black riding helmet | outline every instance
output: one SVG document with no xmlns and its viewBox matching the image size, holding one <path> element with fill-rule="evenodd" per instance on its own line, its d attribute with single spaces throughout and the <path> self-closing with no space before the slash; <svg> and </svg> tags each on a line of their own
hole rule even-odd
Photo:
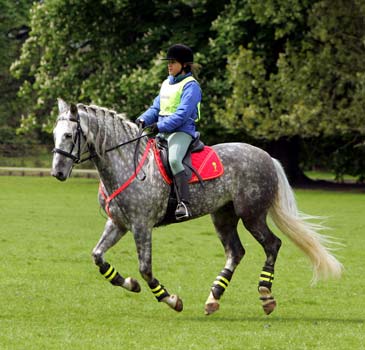
<svg viewBox="0 0 365 350">
<path fill-rule="evenodd" d="M 162 58 L 162 60 L 175 60 L 182 64 L 185 63 L 193 63 L 194 59 L 193 58 L 193 52 L 188 46 L 181 44 L 175 44 L 168 49 L 167 54 L 165 58 Z"/>
</svg>

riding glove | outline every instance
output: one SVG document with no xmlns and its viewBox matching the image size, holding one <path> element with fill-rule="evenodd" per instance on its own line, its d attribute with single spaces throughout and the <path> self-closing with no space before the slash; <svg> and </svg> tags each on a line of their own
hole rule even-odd
<svg viewBox="0 0 365 350">
<path fill-rule="evenodd" d="M 158 133 L 159 131 L 157 124 L 158 123 L 154 123 L 149 126 L 149 127 L 152 133 Z"/>
<path fill-rule="evenodd" d="M 135 122 L 136 125 L 140 128 L 144 128 L 145 126 L 145 124 L 144 120 L 137 119 Z"/>
</svg>

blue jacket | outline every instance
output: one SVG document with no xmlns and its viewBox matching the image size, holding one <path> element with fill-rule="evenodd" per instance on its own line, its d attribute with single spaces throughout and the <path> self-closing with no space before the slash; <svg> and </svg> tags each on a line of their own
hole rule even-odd
<svg viewBox="0 0 365 350">
<path fill-rule="evenodd" d="M 150 125 L 156 122 L 159 132 L 163 132 L 170 133 L 178 131 L 184 132 L 191 135 L 194 139 L 196 136 L 196 130 L 195 121 L 198 117 L 198 104 L 201 100 L 201 90 L 199 84 L 195 81 L 191 81 L 184 86 L 180 103 L 175 113 L 169 116 L 159 116 L 160 106 L 160 97 L 159 95 L 155 98 L 151 107 L 145 111 L 142 115 L 137 118 L 137 120 L 143 120 L 146 126 Z M 192 75 L 190 72 L 182 77 L 180 76 L 176 78 L 172 76 L 168 77 L 170 85 L 180 81 L 185 78 Z"/>
</svg>

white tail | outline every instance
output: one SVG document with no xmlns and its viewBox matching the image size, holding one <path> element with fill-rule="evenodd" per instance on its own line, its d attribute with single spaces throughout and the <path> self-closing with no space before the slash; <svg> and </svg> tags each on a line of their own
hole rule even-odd
<svg viewBox="0 0 365 350">
<path fill-rule="evenodd" d="M 270 214 L 276 226 L 298 247 L 308 256 L 313 266 L 313 276 L 312 283 L 316 283 L 320 279 L 326 279 L 330 277 L 340 278 L 344 266 L 331 254 L 330 244 L 336 243 L 329 237 L 318 233 L 326 227 L 309 221 L 319 217 L 307 215 L 299 212 L 296 205 L 294 194 L 289 184 L 283 168 L 277 159 L 273 159 L 277 171 L 278 179 L 278 191 L 273 205 L 270 209 Z"/>
</svg>

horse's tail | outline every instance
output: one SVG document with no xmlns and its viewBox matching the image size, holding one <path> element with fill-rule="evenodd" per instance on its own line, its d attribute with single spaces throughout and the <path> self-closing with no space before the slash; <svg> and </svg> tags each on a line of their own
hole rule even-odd
<svg viewBox="0 0 365 350">
<path fill-rule="evenodd" d="M 318 233 L 326 227 L 309 221 L 320 218 L 314 216 L 310 216 L 299 212 L 296 205 L 294 194 L 288 181 L 283 168 L 277 159 L 273 159 L 278 177 L 278 190 L 273 204 L 270 210 L 270 214 L 276 226 L 297 246 L 308 256 L 313 266 L 313 277 L 312 282 L 316 283 L 318 279 L 331 277 L 340 278 L 344 266 L 331 254 L 330 244 L 336 243 L 329 237 Z"/>
</svg>

